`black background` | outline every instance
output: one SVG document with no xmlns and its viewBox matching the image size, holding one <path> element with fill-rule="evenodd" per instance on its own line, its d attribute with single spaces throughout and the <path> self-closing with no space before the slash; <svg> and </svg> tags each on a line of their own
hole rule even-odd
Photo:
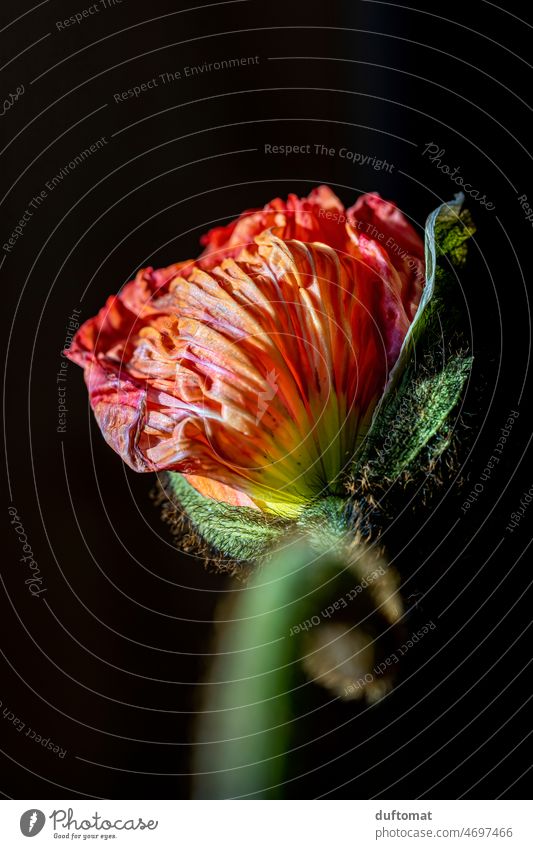
<svg viewBox="0 0 533 849">
<path fill-rule="evenodd" d="M 78 307 L 86 320 L 143 265 L 162 266 L 197 254 L 199 237 L 208 227 L 291 191 L 303 195 L 320 182 L 329 184 L 349 206 L 360 192 L 376 190 L 395 201 L 421 229 L 428 213 L 457 189 L 422 153 L 430 141 L 444 149 L 446 162 L 496 205 L 491 212 L 472 199 L 468 203 L 478 226 L 467 272 L 462 277 L 476 363 L 465 419 L 472 432 L 463 491 L 450 480 L 424 511 L 407 509 L 386 540 L 411 593 L 421 593 L 422 605 L 412 614 L 414 627 L 434 619 L 438 629 L 406 657 L 401 686 L 372 710 L 337 702 L 311 684 L 300 698 L 285 796 L 481 798 L 524 796 L 530 762 L 530 666 L 530 511 L 512 533 L 505 528 L 533 479 L 525 451 L 531 431 L 528 398 L 523 392 L 530 349 L 529 279 L 532 232 L 517 197 L 530 193 L 530 25 L 517 17 L 519 4 L 448 3 L 438 8 L 413 0 L 410 6 L 376 2 L 236 2 L 195 5 L 124 0 L 60 32 L 55 23 L 91 5 L 54 0 L 40 5 L 3 0 L 1 99 L 23 84 L 25 92 L 2 118 L 2 244 L 6 241 L 33 196 L 79 152 L 104 135 L 106 144 L 50 191 L 10 253 L 1 250 L 2 300 L 10 320 L 4 333 L 6 453 L 10 486 L 5 500 L 0 699 L 4 708 L 68 751 L 63 759 L 37 745 L 1 716 L 1 792 L 11 798 L 177 798 L 190 796 L 193 726 L 212 645 L 214 608 L 232 582 L 177 551 L 150 497 L 154 480 L 125 469 L 100 436 L 90 414 L 82 374 L 72 363 L 68 368 L 66 433 L 58 434 L 57 378 L 69 315 Z M 163 74 L 230 57 L 258 55 L 258 64 L 183 78 L 116 104 L 114 94 Z M 392 174 L 323 155 L 267 156 L 263 145 L 295 143 L 344 147 L 392 162 Z M 44 577 L 47 593 L 32 599 L 7 508 L 15 504 Z M 511 410 L 520 411 L 499 466 L 466 517 L 460 506 L 483 470 Z"/>
</svg>

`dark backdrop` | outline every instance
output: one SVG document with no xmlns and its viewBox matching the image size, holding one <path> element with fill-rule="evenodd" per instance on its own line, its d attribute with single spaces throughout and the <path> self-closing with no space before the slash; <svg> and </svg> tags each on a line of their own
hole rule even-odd
<svg viewBox="0 0 533 849">
<path fill-rule="evenodd" d="M 422 602 L 413 614 L 413 626 L 434 620 L 439 628 L 405 659 L 402 686 L 372 711 L 338 703 L 313 686 L 306 688 L 294 729 L 287 796 L 394 797 L 520 796 L 528 779 L 530 714 L 529 553 L 532 508 L 512 531 L 505 529 L 533 480 L 525 452 L 530 433 L 528 400 L 523 392 L 530 348 L 529 261 L 532 231 L 519 198 L 530 193 L 530 24 L 518 18 L 519 4 L 449 3 L 438 8 L 413 0 L 410 7 L 378 2 L 197 3 L 193 10 L 166 0 L 103 3 L 80 22 L 59 29 L 58 23 L 91 4 L 3 0 L 2 22 L 2 132 L 2 244 L 6 243 L 28 206 L 32 212 L 11 250 L 1 250 L 6 377 L 5 434 L 10 487 L 5 502 L 6 555 L 2 566 L 1 792 L 15 798 L 70 797 L 167 798 L 189 796 L 193 726 L 211 646 L 215 604 L 232 583 L 176 550 L 150 496 L 154 480 L 128 471 L 105 444 L 91 418 L 81 372 L 72 364 L 67 368 L 65 432 L 58 432 L 58 375 L 70 315 L 88 318 L 141 266 L 161 266 L 197 254 L 199 236 L 207 227 L 290 191 L 302 194 L 327 182 L 348 205 L 361 192 L 375 190 L 396 201 L 420 228 L 430 210 L 455 192 L 454 182 L 423 154 L 429 142 L 444 150 L 441 158 L 496 208 L 468 200 L 478 228 L 464 285 L 476 361 L 475 392 L 468 395 L 465 421 L 473 438 L 463 491 L 449 483 L 415 520 L 409 512 L 388 539 L 391 552 L 403 550 L 397 564 Z M 343 148 L 387 160 L 393 168 L 380 170 L 322 154 L 266 155 L 263 145 L 296 143 Z M 511 411 L 519 412 L 499 464 L 465 516 L 460 505 L 479 479 Z M 33 598 L 25 582 L 28 572 L 7 508 L 14 505 L 40 570 L 44 592 Z M 260 57 L 253 65 L 186 76 L 185 68 L 232 57 Z M 155 78 L 159 84 L 119 103 L 115 95 Z M 67 163 L 103 136 L 98 149 L 72 170 Z M 45 185 L 67 165 L 66 175 L 51 190 Z M 44 748 L 28 729 L 61 750 Z"/>
</svg>

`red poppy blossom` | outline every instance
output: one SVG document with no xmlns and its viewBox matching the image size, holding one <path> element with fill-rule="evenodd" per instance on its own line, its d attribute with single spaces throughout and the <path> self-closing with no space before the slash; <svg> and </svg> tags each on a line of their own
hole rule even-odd
<svg viewBox="0 0 533 849">
<path fill-rule="evenodd" d="M 286 202 L 276 199 L 260 210 L 248 211 L 226 226 L 213 229 L 202 240 L 205 249 L 198 259 L 159 270 L 144 269 L 78 331 L 66 355 L 84 368 L 91 405 L 105 439 L 136 471 L 173 471 L 183 473 L 203 495 L 236 504 L 244 504 L 284 515 L 296 515 L 303 504 L 323 492 L 332 491 L 366 431 L 417 308 L 423 284 L 423 242 L 396 206 L 373 194 L 364 195 L 347 211 L 329 188 L 322 186 L 303 199 L 291 194 Z"/>
</svg>

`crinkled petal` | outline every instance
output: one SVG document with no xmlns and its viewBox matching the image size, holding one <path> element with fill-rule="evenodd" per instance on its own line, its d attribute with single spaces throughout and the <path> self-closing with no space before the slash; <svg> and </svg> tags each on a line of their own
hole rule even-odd
<svg viewBox="0 0 533 849">
<path fill-rule="evenodd" d="M 328 186 L 320 186 L 312 191 L 307 198 L 301 199 L 291 193 L 286 201 L 277 198 L 265 205 L 262 210 L 254 209 L 246 211 L 228 225 L 211 229 L 200 241 L 205 247 L 198 264 L 207 271 L 222 262 L 224 258 L 237 256 L 242 248 L 253 245 L 254 238 L 267 229 L 272 229 L 275 234 L 284 240 L 295 239 L 307 242 L 319 241 L 341 250 L 346 240 L 343 226 L 339 227 L 339 222 L 344 216 L 344 206 Z"/>
<path fill-rule="evenodd" d="M 304 502 L 338 486 L 339 478 L 364 435 L 417 308 L 422 285 L 423 251 L 421 239 L 395 206 L 374 194 L 364 195 L 348 212 L 329 188 L 321 186 L 302 200 L 291 194 L 287 201 L 275 200 L 204 236 L 205 251 L 198 260 L 142 271 L 79 330 L 65 355 L 84 367 L 91 405 L 107 442 L 136 471 L 171 470 L 181 472 L 204 496 L 293 516 Z"/>
<path fill-rule="evenodd" d="M 416 231 L 394 203 L 382 199 L 378 193 L 370 193 L 360 196 L 357 201 L 347 212 L 348 225 L 347 230 L 352 243 L 360 235 L 375 242 L 385 251 L 390 261 L 399 274 L 401 287 L 401 295 L 406 313 L 411 321 L 416 311 L 425 281 L 424 250 L 424 243 Z"/>
<path fill-rule="evenodd" d="M 81 328 L 69 356 L 85 364 L 91 402 L 100 426 L 109 444 L 136 470 L 174 470 L 198 478 L 209 478 L 276 509 L 301 503 L 335 482 L 363 434 L 386 381 L 391 359 L 408 324 L 397 290 L 394 267 L 371 245 L 361 244 L 353 257 L 324 245 L 282 240 L 266 230 L 237 260 L 228 259 L 208 273 L 196 266 L 188 278 L 171 277 L 163 295 L 150 302 L 149 313 L 142 303 L 140 319 L 119 298 L 111 300 L 97 318 Z M 164 313 L 157 305 L 164 298 Z"/>
</svg>

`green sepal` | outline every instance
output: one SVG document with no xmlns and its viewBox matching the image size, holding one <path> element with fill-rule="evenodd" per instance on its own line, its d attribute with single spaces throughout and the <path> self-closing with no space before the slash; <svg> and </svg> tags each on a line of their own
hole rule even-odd
<svg viewBox="0 0 533 849">
<path fill-rule="evenodd" d="M 442 437 L 432 444 L 429 456 L 425 457 L 425 464 L 435 461 L 449 445 L 451 433 L 445 426 L 449 416 L 459 402 L 463 388 L 471 369 L 472 358 L 459 356 L 451 358 L 436 374 L 425 368 L 419 367 L 415 376 L 408 370 L 398 388 L 382 411 L 373 433 L 373 451 L 366 461 L 367 479 L 393 480 L 403 473 L 409 472 L 423 451 L 438 435 Z"/>
<path fill-rule="evenodd" d="M 204 496 L 191 486 L 181 474 L 172 472 L 167 474 L 172 496 L 185 513 L 189 523 L 204 541 L 208 544 L 215 554 L 241 561 L 256 560 L 275 544 L 290 523 L 252 508 L 229 505 Z"/>
<path fill-rule="evenodd" d="M 408 477 L 420 466 L 429 467 L 449 444 L 451 431 L 449 420 L 460 399 L 472 365 L 472 358 L 465 349 L 464 339 L 458 331 L 459 319 L 455 287 L 455 269 L 462 267 L 466 261 L 467 240 L 476 231 L 470 213 L 462 209 L 463 195 L 458 193 L 454 200 L 437 208 L 427 219 L 425 239 L 426 267 L 426 283 L 416 316 L 408 332 L 384 393 L 377 407 L 365 441 L 355 458 L 351 478 L 356 481 L 364 475 L 366 486 L 393 480 L 403 473 Z"/>
</svg>

